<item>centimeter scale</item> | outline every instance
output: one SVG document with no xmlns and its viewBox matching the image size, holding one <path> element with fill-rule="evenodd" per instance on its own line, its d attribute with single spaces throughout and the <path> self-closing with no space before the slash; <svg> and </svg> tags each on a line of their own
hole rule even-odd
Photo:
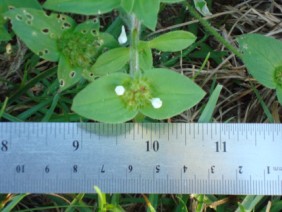
<svg viewBox="0 0 282 212">
<path fill-rule="evenodd" d="M 282 125 L 276 124 L 190 124 L 174 123 L 170 124 L 160 123 L 137 124 L 129 123 L 116 125 L 95 123 L 0 123 L 0 193 L 88 193 L 95 192 L 93 188 L 96 184 L 104 193 L 180 193 L 227 194 L 282 195 Z"/>
</svg>

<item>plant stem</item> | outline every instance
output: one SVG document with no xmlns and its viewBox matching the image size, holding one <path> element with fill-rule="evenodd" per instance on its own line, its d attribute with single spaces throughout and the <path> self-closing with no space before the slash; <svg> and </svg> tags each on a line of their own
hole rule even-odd
<svg viewBox="0 0 282 212">
<path fill-rule="evenodd" d="M 131 34 L 130 53 L 130 75 L 133 76 L 137 72 L 139 72 L 139 55 L 138 48 L 140 29 L 140 23 L 136 16 L 133 14 L 129 17 L 131 17 Z"/>
<path fill-rule="evenodd" d="M 202 18 L 200 14 L 196 11 L 192 5 L 187 1 L 186 3 L 185 1 L 186 6 L 187 6 L 189 11 L 192 16 L 199 20 L 199 21 L 208 32 L 214 36 L 217 41 L 221 43 L 228 49 L 237 56 L 237 57 L 242 58 L 242 56 L 240 52 L 239 52 L 237 48 L 236 48 L 227 41 L 212 27 L 208 21 Z"/>
</svg>

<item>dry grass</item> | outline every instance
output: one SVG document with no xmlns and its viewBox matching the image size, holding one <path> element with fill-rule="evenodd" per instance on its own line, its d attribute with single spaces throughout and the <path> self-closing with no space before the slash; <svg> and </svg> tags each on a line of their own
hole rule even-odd
<svg viewBox="0 0 282 212">
<path fill-rule="evenodd" d="M 213 118 L 213 122 L 253 122 L 260 123 L 269 122 L 253 90 L 253 86 L 258 90 L 263 100 L 266 104 L 276 122 L 280 122 L 282 110 L 273 91 L 262 86 L 253 79 L 247 72 L 242 62 L 232 54 L 225 56 L 220 64 L 216 64 L 213 62 L 208 62 L 206 67 L 199 73 L 203 60 L 186 61 L 181 59 L 174 69 L 190 77 L 199 74 L 195 81 L 208 92 L 214 80 L 223 85 L 223 89 L 216 107 Z M 255 0 L 238 1 L 215 1 L 212 8 L 213 16 L 206 17 L 222 36 L 236 47 L 236 36 L 254 32 L 274 37 L 278 39 L 282 40 L 282 1 L 268 0 L 270 1 Z M 16 81 L 22 78 L 24 69 L 24 56 L 26 52 L 26 48 L 22 43 L 18 41 L 18 48 L 14 50 L 13 56 L 6 55 L 0 55 L 0 78 L 4 78 L 8 81 Z M 177 122 L 196 122 L 201 112 L 203 105 L 208 101 L 209 93 L 200 105 L 168 121 Z M 158 25 L 159 29 L 155 32 L 148 35 L 149 37 L 162 32 L 189 26 L 199 21 L 197 20 L 190 20 L 183 23 L 166 26 L 163 22 Z M 41 206 L 50 200 L 45 200 L 43 196 L 32 195 L 22 203 Z M 214 50 L 221 51 L 226 50 L 220 43 L 216 42 L 213 38 L 209 38 L 207 42 Z M 10 90 L 6 83 L 0 82 L 0 97 L 6 95 Z M 208 207 L 213 208 L 221 204 L 225 204 L 230 201 L 230 197 L 227 197 L 218 202 L 215 202 Z M 141 205 L 135 203 L 127 205 L 128 211 L 133 211 Z M 191 197 L 191 210 L 193 211 L 198 203 Z M 177 15 L 177 8 L 170 8 L 168 13 Z M 141 208 L 144 209 L 144 203 Z"/>
<path fill-rule="evenodd" d="M 259 101 L 253 91 L 253 86 L 258 90 L 263 100 L 268 107 L 275 121 L 279 123 L 281 114 L 281 108 L 276 98 L 275 92 L 262 86 L 253 79 L 247 72 L 242 62 L 231 53 L 223 59 L 223 62 L 216 66 L 212 63 L 208 63 L 204 70 L 202 70 L 197 78 L 198 84 L 205 88 L 206 91 L 209 91 L 213 78 L 216 77 L 216 82 L 224 85 L 214 115 L 214 122 L 253 122 L 260 123 L 269 122 L 267 119 Z M 206 17 L 222 36 L 231 43 L 236 46 L 236 37 L 243 34 L 252 33 L 258 33 L 274 37 L 277 39 L 282 39 L 282 32 L 281 28 L 282 24 L 282 2 L 272 1 L 249 0 L 247 1 L 233 1 L 233 4 L 228 5 L 225 3 L 222 4 L 218 1 L 214 3 L 212 16 Z M 181 64 L 174 68 L 179 70 L 189 76 L 194 76 L 200 69 L 202 61 L 195 61 L 191 64 L 181 60 Z M 200 108 L 195 108 L 179 117 L 174 121 L 181 122 L 195 122 L 200 112 Z M 161 29 L 151 34 L 160 33 L 165 31 L 190 25 L 198 22 L 198 20 L 191 20 L 187 22 Z M 222 51 L 226 50 L 223 46 L 211 38 L 208 42 L 213 49 Z"/>
</svg>

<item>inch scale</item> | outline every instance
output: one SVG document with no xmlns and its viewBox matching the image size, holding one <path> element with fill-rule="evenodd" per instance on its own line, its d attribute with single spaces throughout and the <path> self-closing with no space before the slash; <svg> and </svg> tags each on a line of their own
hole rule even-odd
<svg viewBox="0 0 282 212">
<path fill-rule="evenodd" d="M 128 123 L 115 125 L 95 123 L 0 123 L 0 193 L 94 193 L 93 185 L 98 186 L 104 193 L 180 193 L 225 194 L 282 195 L 282 125 L 276 124 L 180 124 L 176 123 L 168 124 L 161 123 L 137 124 Z"/>
</svg>

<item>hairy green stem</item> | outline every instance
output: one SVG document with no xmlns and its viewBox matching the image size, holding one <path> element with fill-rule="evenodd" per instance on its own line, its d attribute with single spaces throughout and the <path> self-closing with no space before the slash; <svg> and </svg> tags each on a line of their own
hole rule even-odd
<svg viewBox="0 0 282 212">
<path fill-rule="evenodd" d="M 201 16 L 188 1 L 185 3 L 189 11 L 192 16 L 199 20 L 199 21 L 208 32 L 215 37 L 216 40 L 221 43 L 228 49 L 237 56 L 237 57 L 242 58 L 242 55 L 237 48 L 236 48 L 227 41 L 211 26 L 209 22 L 201 17 Z"/>
<path fill-rule="evenodd" d="M 138 48 L 140 29 L 140 23 L 136 16 L 133 13 L 131 16 L 131 31 L 130 56 L 130 75 L 132 76 L 137 72 L 139 72 L 139 55 Z"/>
</svg>

